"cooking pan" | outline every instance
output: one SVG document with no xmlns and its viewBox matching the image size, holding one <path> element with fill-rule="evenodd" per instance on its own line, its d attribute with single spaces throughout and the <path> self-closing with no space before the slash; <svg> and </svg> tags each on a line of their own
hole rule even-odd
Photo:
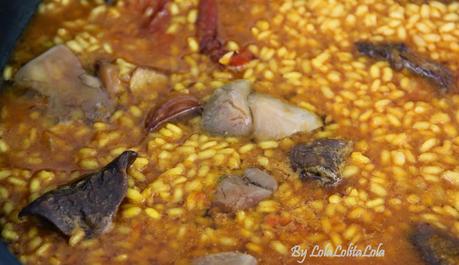
<svg viewBox="0 0 459 265">
<path fill-rule="evenodd" d="M 0 66 L 1 74 L 9 59 L 10 56 L 16 45 L 16 43 L 27 25 L 37 9 L 40 0 L 0 0 Z M 2 73 L 0 80 L 4 78 Z"/>
<path fill-rule="evenodd" d="M 11 54 L 14 49 L 19 38 L 37 9 L 40 0 L 0 0 L 0 73 L 3 73 L 3 70 L 9 59 Z M 18 265 L 20 264 L 16 258 L 9 251 L 5 243 L 0 241 L 0 265 Z M 0 89 L 2 86 L 3 74 L 0 74 Z"/>
</svg>

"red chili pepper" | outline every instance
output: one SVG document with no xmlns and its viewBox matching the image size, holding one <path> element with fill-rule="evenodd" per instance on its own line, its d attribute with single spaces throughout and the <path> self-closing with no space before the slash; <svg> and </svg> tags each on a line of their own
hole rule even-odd
<svg viewBox="0 0 459 265">
<path fill-rule="evenodd" d="M 198 38 L 200 42 L 200 49 L 201 53 L 209 55 L 213 61 L 218 62 L 221 56 L 226 53 L 223 43 L 219 40 L 218 27 L 218 8 L 217 4 L 215 0 L 201 0 L 198 7 L 199 13 L 197 24 L 197 32 Z"/>
<path fill-rule="evenodd" d="M 229 51 L 225 47 L 224 42 L 219 39 L 218 26 L 218 6 L 216 0 L 201 0 L 198 7 L 199 13 L 197 24 L 197 35 L 200 42 L 200 52 L 209 55 L 211 60 L 218 63 L 221 57 Z M 248 51 L 245 50 L 233 56 L 230 62 L 230 66 L 235 67 L 239 67 L 247 63 L 255 57 Z"/>
<path fill-rule="evenodd" d="M 129 7 L 135 10 L 140 12 L 144 12 L 147 7 L 152 6 L 154 0 L 133 0 L 127 2 L 128 6 Z"/>
<path fill-rule="evenodd" d="M 151 15 L 149 15 L 148 19 L 143 26 L 150 32 L 156 32 L 161 30 L 169 23 L 167 23 L 170 17 L 170 15 L 167 9 L 167 5 L 170 0 L 133 0 L 128 2 L 128 7 L 133 9 L 135 12 L 139 12 L 144 14 L 148 8 L 152 9 Z"/>
</svg>

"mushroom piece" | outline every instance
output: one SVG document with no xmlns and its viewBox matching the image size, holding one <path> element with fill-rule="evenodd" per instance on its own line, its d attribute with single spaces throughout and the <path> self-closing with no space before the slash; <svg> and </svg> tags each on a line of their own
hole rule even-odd
<svg viewBox="0 0 459 265">
<path fill-rule="evenodd" d="M 245 136 L 250 135 L 252 128 L 252 118 L 248 103 L 247 98 L 251 91 L 251 85 L 249 81 L 243 80 L 238 80 L 217 89 L 204 107 L 202 118 L 202 125 L 205 130 L 213 134 L 229 136 Z"/>
<path fill-rule="evenodd" d="M 35 90 L 44 96 L 48 97 L 48 109 L 51 115 L 58 117 L 61 120 L 67 120 L 76 113 L 82 112 L 87 120 L 92 121 L 106 119 L 114 109 L 114 105 L 105 92 L 101 87 L 100 81 L 96 78 L 86 73 L 77 57 L 64 45 L 59 45 L 50 49 L 28 63 L 19 70 L 15 76 L 15 81 L 18 85 Z"/>
<path fill-rule="evenodd" d="M 428 80 L 436 86 L 442 92 L 448 92 L 455 89 L 455 78 L 451 70 L 446 67 L 446 66 L 423 57 L 413 52 L 403 43 L 382 43 L 358 42 L 356 45 L 357 49 L 361 54 L 377 60 L 385 60 L 396 70 L 406 69 L 419 76 Z"/>
<path fill-rule="evenodd" d="M 135 161 L 138 153 L 131 151 L 125 151 L 119 156 L 101 170 L 97 172 L 82 176 L 80 180 L 48 192 L 39 197 L 21 210 L 18 217 L 29 216 L 36 216 L 50 222 L 64 234 L 70 236 L 75 229 L 83 229 L 87 237 L 92 237 L 103 233 L 109 229 L 113 218 L 127 191 L 128 185 L 128 177 L 126 171 L 129 166 Z"/>
<path fill-rule="evenodd" d="M 421 223 L 415 225 L 410 238 L 411 242 L 420 253 L 424 261 L 429 265 L 455 265 L 459 264 L 459 238 L 454 237 L 446 232 L 432 226 L 431 224 Z"/>
<path fill-rule="evenodd" d="M 209 255 L 202 257 L 197 258 L 193 260 L 192 265 L 257 265 L 257 260 L 252 256 L 247 254 L 236 252 L 223 252 Z"/>
<path fill-rule="evenodd" d="M 248 99 L 254 122 L 254 135 L 258 140 L 275 139 L 283 138 L 299 132 L 309 132 L 314 130 L 323 126 L 323 122 L 316 114 L 306 110 L 284 102 L 280 100 L 264 94 L 259 93 L 255 93 L 250 95 Z"/>
<path fill-rule="evenodd" d="M 261 201 L 271 196 L 273 192 L 277 189 L 277 181 L 270 175 L 257 168 L 250 168 L 245 170 L 243 177 L 233 175 L 227 176 L 219 183 L 213 202 L 215 206 L 219 207 L 226 211 L 232 212 L 253 207 L 257 205 Z"/>
<path fill-rule="evenodd" d="M 331 185 L 339 183 L 342 178 L 341 173 L 342 168 L 345 161 L 352 151 L 352 142 L 346 140 L 336 139 L 320 139 L 307 144 L 298 144 L 294 146 L 290 153 L 290 161 L 293 170 L 299 172 L 300 176 L 303 180 L 310 179 L 318 180 L 323 185 Z"/>
</svg>

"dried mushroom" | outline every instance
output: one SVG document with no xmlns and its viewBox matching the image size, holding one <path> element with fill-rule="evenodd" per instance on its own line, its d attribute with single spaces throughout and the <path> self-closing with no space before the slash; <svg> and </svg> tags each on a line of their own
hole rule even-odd
<svg viewBox="0 0 459 265">
<path fill-rule="evenodd" d="M 192 96 L 188 95 L 181 95 L 174 97 L 162 104 L 158 107 L 151 110 L 147 116 L 145 123 L 145 128 L 150 132 L 155 130 L 165 123 L 174 120 L 180 119 L 186 117 L 192 116 L 201 113 L 201 106 L 198 99 Z"/>
<path fill-rule="evenodd" d="M 342 178 L 341 171 L 343 164 L 352 151 L 352 142 L 346 140 L 334 139 L 320 139 L 307 144 L 298 144 L 294 146 L 290 153 L 290 161 L 293 170 L 299 173 L 301 178 L 304 180 L 311 179 L 318 180 L 323 185 L 331 185 L 339 183 Z"/>
<path fill-rule="evenodd" d="M 415 74 L 428 80 L 436 86 L 442 92 L 449 92 L 455 89 L 455 78 L 450 69 L 443 65 L 426 58 L 424 58 L 413 52 L 403 43 L 383 43 L 359 42 L 356 45 L 359 52 L 364 55 L 374 59 L 387 61 L 395 70 L 399 70 L 406 69 Z"/>
<path fill-rule="evenodd" d="M 424 261 L 429 265 L 455 265 L 459 264 L 459 238 L 454 237 L 446 232 L 432 226 L 432 225 L 421 223 L 414 226 L 410 239 L 415 248 L 419 251 Z"/>
<path fill-rule="evenodd" d="M 18 85 L 35 90 L 48 98 L 48 109 L 50 114 L 56 117 L 60 120 L 67 120 L 76 116 L 75 113 L 82 113 L 85 119 L 91 121 L 107 119 L 114 109 L 114 104 L 102 88 L 100 81 L 96 78 L 86 73 L 77 57 L 64 45 L 59 45 L 50 49 L 28 63 L 19 70 L 15 77 L 15 81 Z"/>
<path fill-rule="evenodd" d="M 209 255 L 202 257 L 197 258 L 193 260 L 192 265 L 257 265 L 257 260 L 252 256 L 247 254 L 236 252 L 223 252 Z"/>
<path fill-rule="evenodd" d="M 277 188 L 277 181 L 270 175 L 257 168 L 250 168 L 245 170 L 243 177 L 233 175 L 227 176 L 219 183 L 213 202 L 215 206 L 222 208 L 224 210 L 233 212 L 244 209 L 250 208 L 256 206 L 261 201 L 270 197 Z"/>
<path fill-rule="evenodd" d="M 109 229 L 113 218 L 127 191 L 128 185 L 128 177 L 126 171 L 129 166 L 135 161 L 138 153 L 131 151 L 125 151 L 100 171 L 83 176 L 80 180 L 48 192 L 39 197 L 21 210 L 18 217 L 29 216 L 36 216 L 50 222 L 64 234 L 68 236 L 76 229 L 83 229 L 87 237 L 92 237 L 103 233 Z"/>
</svg>

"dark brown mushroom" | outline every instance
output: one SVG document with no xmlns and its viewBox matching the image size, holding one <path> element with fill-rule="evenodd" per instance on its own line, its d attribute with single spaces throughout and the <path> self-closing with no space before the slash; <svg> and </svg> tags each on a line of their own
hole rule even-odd
<svg viewBox="0 0 459 265">
<path fill-rule="evenodd" d="M 410 237 L 410 241 L 421 255 L 423 260 L 429 265 L 455 265 L 459 264 L 459 238 L 454 237 L 445 231 L 436 228 L 429 224 L 421 223 L 414 226 L 412 233 Z"/>
<path fill-rule="evenodd" d="M 125 151 L 100 171 L 83 176 L 80 180 L 48 192 L 39 197 L 21 210 L 18 217 L 31 216 L 35 216 L 50 222 L 64 234 L 70 236 L 75 229 L 83 229 L 87 237 L 92 237 L 103 233 L 108 230 L 112 222 L 113 217 L 126 194 L 128 186 L 128 177 L 126 171 L 129 166 L 135 161 L 138 153 L 131 151 Z"/>
<path fill-rule="evenodd" d="M 200 114 L 202 110 L 201 106 L 198 99 L 193 96 L 189 95 L 180 95 L 174 97 L 162 104 L 158 107 L 152 109 L 147 116 L 145 122 L 145 126 L 146 130 L 150 132 L 155 130 L 165 123 L 171 121 L 180 119 Z"/>
<path fill-rule="evenodd" d="M 442 92 L 449 92 L 455 89 L 455 78 L 451 70 L 446 67 L 446 66 L 423 57 L 413 52 L 403 43 L 382 43 L 358 42 L 356 44 L 357 49 L 360 53 L 373 59 L 386 61 L 396 70 L 406 69 L 419 76 L 424 78 L 432 83 Z"/>
<path fill-rule="evenodd" d="M 318 180 L 323 185 L 331 185 L 339 183 L 342 177 L 340 172 L 345 161 L 352 151 L 352 142 L 346 140 L 336 139 L 320 139 L 307 144 L 299 144 L 293 147 L 290 153 L 290 161 L 293 170 L 298 172 L 303 180 L 311 179 Z"/>
</svg>

